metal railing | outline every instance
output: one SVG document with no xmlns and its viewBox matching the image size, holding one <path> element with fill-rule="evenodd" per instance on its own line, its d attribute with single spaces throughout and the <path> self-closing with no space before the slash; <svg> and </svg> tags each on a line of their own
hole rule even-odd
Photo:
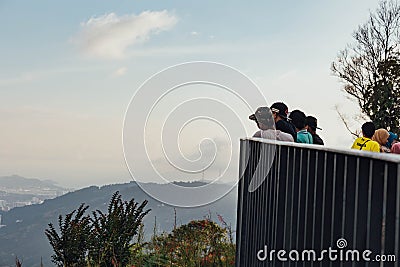
<svg viewBox="0 0 400 267">
<path fill-rule="evenodd" d="M 388 155 L 351 150 L 330 149 L 322 146 L 297 144 L 256 139 L 241 139 L 240 148 L 240 177 L 238 198 L 236 266 L 244 267 L 267 266 L 399 266 L 400 212 L 400 155 Z M 330 247 L 336 250 L 337 260 L 328 257 L 327 252 L 322 259 L 320 252 Z M 358 250 L 360 259 L 356 261 L 356 255 L 347 257 L 348 250 Z M 369 263 L 360 256 L 367 250 L 371 251 Z M 286 250 L 285 260 L 277 257 L 278 250 Z M 249 190 L 252 182 L 259 180 L 260 187 Z M 387 261 L 375 261 L 377 256 L 385 255 Z M 307 250 L 315 250 L 317 259 L 313 261 L 312 256 Z M 296 250 L 298 254 L 294 252 L 289 256 L 291 250 Z"/>
</svg>

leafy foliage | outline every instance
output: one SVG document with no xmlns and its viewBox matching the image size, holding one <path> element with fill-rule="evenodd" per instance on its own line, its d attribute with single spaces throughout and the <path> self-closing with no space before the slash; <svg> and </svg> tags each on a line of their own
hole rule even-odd
<svg viewBox="0 0 400 267">
<path fill-rule="evenodd" d="M 21 267 L 22 266 L 22 262 L 17 258 L 19 257 L 16 257 L 15 262 L 15 266 L 17 267 Z"/>
<path fill-rule="evenodd" d="M 73 267 L 77 266 L 116 267 L 135 266 L 148 267 L 181 266 L 189 267 L 233 266 L 235 262 L 235 247 L 232 236 L 232 230 L 219 214 L 218 218 L 223 226 L 211 221 L 210 216 L 202 220 L 194 220 L 185 225 L 177 226 L 169 233 L 157 234 L 157 224 L 155 223 L 153 236 L 149 242 L 145 242 L 143 219 L 151 210 L 145 210 L 147 200 L 140 204 L 131 199 L 130 201 L 123 201 L 118 191 L 111 198 L 106 214 L 99 210 L 93 211 L 91 215 L 85 215 L 89 207 L 82 204 L 75 210 L 65 216 L 59 215 L 58 230 L 50 223 L 45 233 L 54 251 L 53 262 L 58 266 Z"/>
<path fill-rule="evenodd" d="M 153 239 L 149 260 L 150 266 L 205 266 L 234 266 L 235 246 L 228 235 L 227 229 L 208 219 L 203 220 L 194 220 L 173 230 L 170 234 L 163 233 Z"/>
<path fill-rule="evenodd" d="M 353 34 L 354 42 L 345 49 L 341 51 L 336 61 L 332 63 L 331 71 L 345 83 L 344 90 L 349 96 L 357 101 L 362 113 L 368 116 L 375 124 L 379 128 L 384 128 L 396 132 L 400 130 L 400 103 L 398 100 L 400 97 L 400 56 L 399 52 L 400 36 L 400 7 L 396 0 L 382 0 L 379 6 L 375 13 L 371 13 L 367 22 L 359 27 Z"/>
<path fill-rule="evenodd" d="M 52 261 L 58 266 L 72 267 L 79 266 L 84 266 L 86 263 L 86 255 L 91 228 L 91 224 L 90 217 L 84 214 L 89 207 L 81 204 L 78 209 L 66 215 L 64 219 L 62 215 L 59 216 L 58 225 L 61 233 L 58 233 L 52 223 L 48 224 L 49 228 L 44 231 L 54 251 L 54 255 L 52 255 Z"/>
<path fill-rule="evenodd" d="M 73 267 L 78 267 L 90 265 L 91 266 L 126 266 L 129 262 L 131 255 L 131 250 L 133 237 L 138 233 L 138 229 L 142 223 L 143 218 L 149 211 L 144 209 L 148 201 L 145 201 L 140 205 L 132 199 L 129 201 L 123 201 L 121 196 L 118 191 L 112 196 L 108 209 L 108 213 L 105 214 L 98 210 L 92 212 L 93 218 L 85 214 L 89 206 L 81 204 L 78 209 L 73 211 L 64 217 L 60 215 L 58 221 L 58 232 L 52 223 L 48 224 L 48 228 L 45 233 L 53 249 L 52 261 L 58 266 Z"/>
<path fill-rule="evenodd" d="M 92 263 L 99 266 L 126 266 L 129 262 L 133 237 L 136 235 L 144 217 L 149 211 L 144 209 L 148 201 L 145 201 L 140 205 L 132 199 L 129 201 L 123 201 L 117 191 L 112 197 L 109 205 L 107 214 L 102 213 L 100 210 L 93 212 L 93 217 L 92 221 L 93 225 L 93 230 L 90 235 L 91 245 L 89 251 L 89 258 Z"/>
</svg>

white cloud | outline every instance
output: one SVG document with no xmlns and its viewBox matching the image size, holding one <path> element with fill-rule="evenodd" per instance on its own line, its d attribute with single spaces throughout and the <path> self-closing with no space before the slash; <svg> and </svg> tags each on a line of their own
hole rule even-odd
<svg viewBox="0 0 400 267">
<path fill-rule="evenodd" d="M 118 16 L 114 13 L 106 14 L 102 16 L 90 18 L 87 22 L 81 23 L 81 32 L 74 38 L 73 43 L 77 44 L 86 54 L 99 58 L 116 59 L 123 58 L 126 54 L 127 49 L 133 45 L 148 40 L 151 34 L 155 34 L 170 29 L 176 24 L 178 20 L 175 16 L 165 10 L 163 11 L 145 11 L 138 15 L 132 14 L 130 15 Z"/>
<path fill-rule="evenodd" d="M 199 35 L 200 34 L 196 31 L 192 31 L 190 34 L 193 36 Z"/>
<path fill-rule="evenodd" d="M 118 69 L 113 72 L 112 77 L 119 77 L 125 75 L 127 71 L 127 68 L 126 67 L 122 67 Z"/>
</svg>

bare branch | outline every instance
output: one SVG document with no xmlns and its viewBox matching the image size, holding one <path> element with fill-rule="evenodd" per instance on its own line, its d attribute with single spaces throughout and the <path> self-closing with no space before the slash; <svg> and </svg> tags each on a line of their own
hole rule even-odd
<svg viewBox="0 0 400 267">
<path fill-rule="evenodd" d="M 358 135 L 360 134 L 356 132 L 358 131 L 352 131 L 349 126 L 347 120 L 344 115 L 340 112 L 338 107 L 336 104 L 335 109 L 343 123 L 350 134 L 356 137 L 360 136 Z"/>
</svg>

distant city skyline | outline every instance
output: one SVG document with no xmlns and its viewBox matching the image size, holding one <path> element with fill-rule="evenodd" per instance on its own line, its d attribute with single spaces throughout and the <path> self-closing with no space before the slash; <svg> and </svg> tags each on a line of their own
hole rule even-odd
<svg viewBox="0 0 400 267">
<path fill-rule="evenodd" d="M 124 161 L 122 145 L 122 128 L 124 115 L 131 98 L 142 83 L 151 76 L 169 66 L 189 61 L 211 61 L 229 65 L 241 71 L 256 83 L 266 98 L 268 106 L 277 101 L 283 101 L 292 109 L 299 108 L 307 114 L 316 116 L 323 131 L 319 132 L 327 146 L 346 148 L 351 146 L 352 136 L 348 133 L 334 109 L 336 104 L 351 119 L 358 111 L 357 104 L 348 100 L 341 90 L 343 84 L 331 74 L 330 65 L 340 50 L 352 41 L 352 32 L 368 18 L 369 11 L 377 8 L 379 0 L 336 1 L 330 2 L 306 1 L 297 2 L 259 1 L 254 2 L 234 1 L 227 3 L 211 1 L 121 1 L 117 2 L 97 1 L 33 1 L 29 2 L 5 0 L 0 2 L 0 27 L 2 35 L 0 71 L 0 176 L 18 175 L 56 181 L 62 186 L 77 188 L 92 185 L 129 182 L 131 178 Z M 189 157 L 197 157 L 198 142 L 184 136 L 182 146 Z M 205 180 L 219 174 L 205 171 Z M 219 138 L 218 134 L 210 132 L 210 137 Z M 233 145 L 238 145 L 240 140 L 234 140 Z M 250 114 L 241 114 L 244 120 Z M 360 128 L 356 122 L 352 127 Z M 198 180 L 203 179 L 200 172 Z"/>
</svg>

